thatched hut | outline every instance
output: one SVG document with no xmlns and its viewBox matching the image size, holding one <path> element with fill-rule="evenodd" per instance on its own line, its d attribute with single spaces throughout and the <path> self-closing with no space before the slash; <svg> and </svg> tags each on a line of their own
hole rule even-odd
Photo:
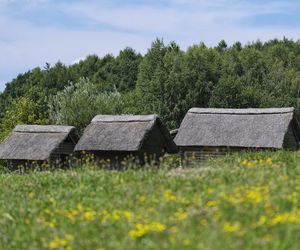
<svg viewBox="0 0 300 250">
<path fill-rule="evenodd" d="M 188 163 L 200 161 L 204 160 L 208 158 L 223 155 L 229 152 L 243 150 L 284 149 L 297 150 L 300 137 L 300 129 L 294 113 L 294 108 L 279 108 L 257 109 L 224 109 L 202 108 L 193 108 L 188 111 L 181 124 L 178 132 L 174 140 L 179 148 L 182 160 L 184 159 Z"/>
<path fill-rule="evenodd" d="M 177 153 L 177 148 L 170 135 L 169 132 L 157 115 L 97 115 L 87 127 L 75 148 L 75 152 L 86 152 L 95 155 L 97 159 L 110 159 L 114 166 L 120 166 L 122 161 L 125 157 L 132 156 L 141 161 L 142 163 L 145 155 L 149 158 L 156 160 L 165 153 Z"/>
<path fill-rule="evenodd" d="M 78 140 L 75 130 L 75 127 L 69 126 L 45 125 L 17 125 L 9 136 L 0 146 L 0 159 L 7 161 L 8 167 L 15 170 L 17 166 L 31 166 L 33 163 L 38 165 L 46 162 L 52 166 L 58 164 L 62 166 L 67 165 L 67 157 L 72 154 L 75 146 Z"/>
</svg>

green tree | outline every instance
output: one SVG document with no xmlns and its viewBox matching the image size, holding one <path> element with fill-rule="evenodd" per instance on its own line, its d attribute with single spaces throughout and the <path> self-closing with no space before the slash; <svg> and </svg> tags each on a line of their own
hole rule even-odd
<svg viewBox="0 0 300 250">
<path fill-rule="evenodd" d="M 163 97 L 165 88 L 164 87 L 165 78 L 167 74 L 166 70 L 164 67 L 163 59 L 167 51 L 167 49 L 162 40 L 156 39 L 152 44 L 150 48 L 140 64 L 138 76 L 137 81 L 137 86 L 138 98 L 137 103 L 140 113 L 156 113 L 161 114 L 163 108 L 162 103 L 164 102 Z"/>
<path fill-rule="evenodd" d="M 134 51 L 132 48 L 124 48 L 126 49 L 120 51 L 119 55 L 115 58 L 112 68 L 112 73 L 110 79 L 111 85 L 115 85 L 118 90 L 119 91 L 123 92 L 127 92 L 132 90 L 135 88 L 137 79 L 138 71 L 138 69 L 142 56 Z"/>
<path fill-rule="evenodd" d="M 68 66 L 59 62 L 53 66 L 47 63 L 43 69 L 37 68 L 19 75 L 6 85 L 5 90 L 0 95 L 0 120 L 18 97 L 25 97 L 34 102 L 38 107 L 40 117 L 48 118 L 49 96 L 54 96 L 68 86 L 70 82 L 78 82 L 81 77 L 89 78 L 94 90 L 97 95 L 112 95 L 117 89 L 120 102 L 124 104 L 123 112 L 138 114 L 158 113 L 171 129 L 178 126 L 188 109 L 192 107 L 230 107 L 234 108 L 295 106 L 300 109 L 300 41 L 295 41 L 284 38 L 264 42 L 258 41 L 244 45 L 238 42 L 229 47 L 223 39 L 216 47 L 208 47 L 203 43 L 191 47 L 183 52 L 174 41 L 167 45 L 160 39 L 154 41 L 144 57 L 130 48 L 125 48 L 115 57 L 109 54 L 102 57 L 91 55 L 78 63 Z"/>
<path fill-rule="evenodd" d="M 117 91 L 111 92 L 101 92 L 96 84 L 85 78 L 81 78 L 78 82 L 72 83 L 62 91 L 58 93 L 50 99 L 49 105 L 50 119 L 52 123 L 64 125 L 72 125 L 76 127 L 81 134 L 84 129 L 90 122 L 93 117 L 98 114 L 121 114 L 123 105 L 121 100 L 120 95 Z"/>
<path fill-rule="evenodd" d="M 162 40 L 157 39 L 157 40 L 153 42 L 151 48 L 145 56 L 140 64 L 136 90 L 137 92 L 137 105 L 140 113 L 157 113 L 163 118 L 169 127 L 174 127 L 174 122 L 169 118 L 174 116 L 173 111 L 178 112 L 173 108 L 176 105 L 178 92 L 180 88 L 173 86 L 173 82 L 171 83 L 169 79 L 171 73 L 174 67 L 178 68 L 178 61 L 176 60 L 177 56 L 183 55 L 178 45 L 173 42 L 169 45 L 165 46 Z M 176 66 L 174 65 L 176 61 Z"/>
<path fill-rule="evenodd" d="M 228 47 L 226 42 L 224 41 L 226 40 L 221 40 L 218 44 L 216 48 L 218 50 L 216 51 L 223 52 L 228 48 L 226 47 Z"/>
<path fill-rule="evenodd" d="M 40 108 L 37 103 L 31 100 L 26 97 L 22 97 L 12 101 L 12 103 L 8 109 L 5 113 L 2 120 L 1 129 L 1 133 L 0 137 L 2 141 L 12 130 L 18 124 L 47 124 L 49 120 L 45 117 L 41 115 Z"/>
</svg>

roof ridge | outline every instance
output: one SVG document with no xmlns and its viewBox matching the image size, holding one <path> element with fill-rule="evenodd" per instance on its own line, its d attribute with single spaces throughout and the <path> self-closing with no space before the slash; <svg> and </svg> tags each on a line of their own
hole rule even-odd
<svg viewBox="0 0 300 250">
<path fill-rule="evenodd" d="M 73 126 L 61 125 L 28 125 L 25 124 L 21 125 L 17 125 L 13 130 L 13 132 L 24 133 L 69 133 L 73 130 L 75 130 L 75 127 Z"/>
<path fill-rule="evenodd" d="M 149 114 L 151 115 L 96 115 L 92 120 L 92 122 L 110 122 L 108 123 L 117 122 L 148 122 L 153 121 L 157 119 L 158 115 L 154 114 Z"/>
<path fill-rule="evenodd" d="M 288 107 L 284 108 L 258 108 L 238 109 L 233 109 L 213 108 L 191 108 L 188 112 L 188 113 L 199 114 L 219 114 L 238 115 L 250 115 L 275 114 L 293 113 L 295 109 L 292 107 Z"/>
<path fill-rule="evenodd" d="M 63 134 L 63 133 L 67 134 L 70 132 L 64 131 L 58 131 L 60 132 L 56 131 L 27 131 L 13 130 L 14 133 L 32 133 L 41 134 L 45 133 L 50 134 Z"/>
</svg>

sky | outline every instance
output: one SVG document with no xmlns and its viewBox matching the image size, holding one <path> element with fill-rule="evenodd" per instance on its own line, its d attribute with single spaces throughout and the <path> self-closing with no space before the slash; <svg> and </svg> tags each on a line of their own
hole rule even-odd
<svg viewBox="0 0 300 250">
<path fill-rule="evenodd" d="M 75 63 L 92 53 L 101 56 L 109 53 L 116 55 L 122 48 L 131 47 L 144 54 L 156 38 L 161 38 L 167 43 L 174 40 L 183 50 L 194 44 L 198 44 L 202 41 L 209 46 L 216 46 L 222 38 L 229 44 L 239 41 L 245 43 L 259 40 L 264 41 L 275 38 L 281 38 L 285 37 L 296 40 L 300 39 L 300 0 L 156 0 L 82 0 L 0 0 L 0 92 L 5 88 L 5 83 L 9 82 L 19 74 L 32 69 L 37 66 L 42 67 L 47 63 L 54 64 L 59 60 L 67 65 Z"/>
</svg>

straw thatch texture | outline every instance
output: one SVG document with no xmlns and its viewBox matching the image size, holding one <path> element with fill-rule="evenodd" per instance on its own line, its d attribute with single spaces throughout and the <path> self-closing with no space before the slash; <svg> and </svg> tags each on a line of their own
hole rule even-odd
<svg viewBox="0 0 300 250">
<path fill-rule="evenodd" d="M 140 150 L 149 133 L 155 126 L 159 126 L 160 136 L 164 138 L 164 143 L 163 147 L 166 147 L 168 152 L 176 152 L 177 148 L 168 131 L 156 115 L 137 116 L 131 115 L 119 115 L 115 116 L 109 115 L 98 115 L 93 119 L 91 124 L 86 128 L 83 135 L 76 146 L 74 151 L 99 151 L 136 152 Z"/>
<path fill-rule="evenodd" d="M 299 142 L 299 128 L 298 123 L 294 117 L 294 108 L 252 109 L 214 109 L 192 108 L 188 112 L 182 122 L 177 135 L 175 138 L 175 142 L 179 147 L 196 146 L 223 147 L 221 146 L 233 147 L 256 148 L 284 148 L 285 138 L 290 130 L 289 136 L 292 135 L 295 142 Z"/>
<path fill-rule="evenodd" d="M 108 123 L 115 122 L 150 122 L 156 119 L 158 117 L 155 115 L 96 115 L 92 120 L 92 122 L 110 122 Z"/>
<path fill-rule="evenodd" d="M 13 132 L 18 132 L 37 133 L 68 133 L 68 135 L 71 131 L 75 129 L 75 127 L 71 126 L 52 125 L 18 125 L 14 128 Z"/>
<path fill-rule="evenodd" d="M 234 115 L 235 114 L 239 115 L 264 114 L 278 114 L 291 113 L 295 112 L 293 107 L 289 107 L 287 108 L 258 108 L 238 109 L 233 109 L 213 108 L 192 108 L 187 112 L 189 113 L 202 114 L 230 114 Z"/>
<path fill-rule="evenodd" d="M 75 128 L 70 126 L 63 126 L 41 125 L 18 125 L 13 131 L 9 137 L 0 145 L 0 159 L 11 160 L 36 160 L 36 161 L 49 159 L 52 153 L 55 149 L 59 147 L 70 134 L 72 132 L 74 132 Z"/>
</svg>

